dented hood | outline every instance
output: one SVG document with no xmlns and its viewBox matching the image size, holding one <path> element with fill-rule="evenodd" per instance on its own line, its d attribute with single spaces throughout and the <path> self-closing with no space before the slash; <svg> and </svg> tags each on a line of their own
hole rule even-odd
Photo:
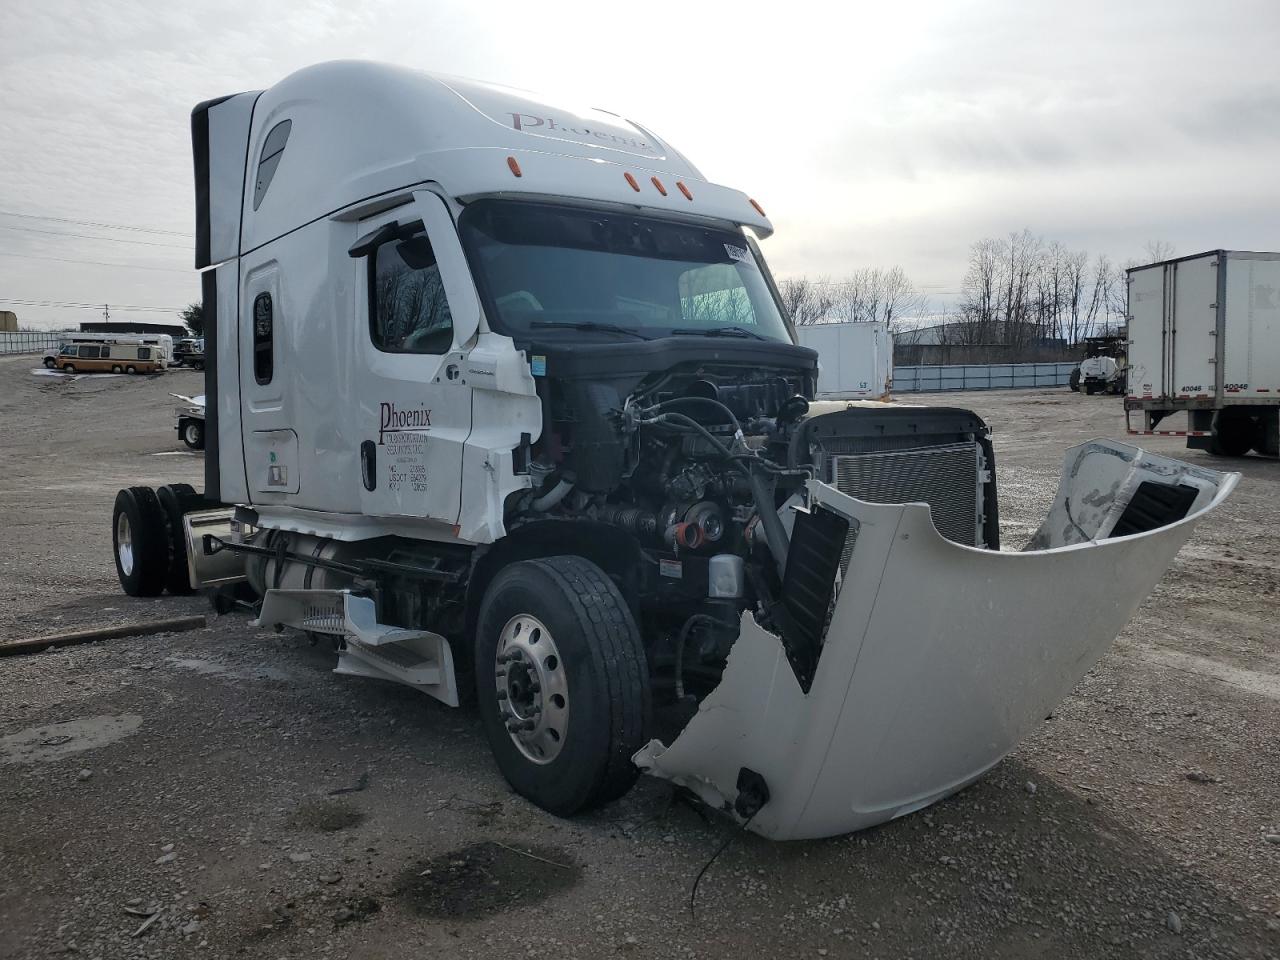
<svg viewBox="0 0 1280 960">
<path fill-rule="evenodd" d="M 976 780 L 1034 730 L 1099 659 L 1164 572 L 1198 521 L 1225 499 L 1240 477 L 1152 455 L 1127 444 L 1096 440 L 1068 451 L 1057 496 L 1041 528 L 1023 552 L 987 551 L 950 542 L 936 532 L 927 504 L 874 504 L 854 499 L 821 482 L 809 481 L 807 509 L 821 506 L 850 518 L 854 544 L 809 692 L 802 691 L 779 639 L 746 612 L 721 681 L 670 746 L 653 740 L 633 758 L 641 768 L 691 789 L 713 806 L 732 810 L 743 768 L 763 776 L 770 798 L 748 824 L 752 831 L 777 839 L 822 837 L 862 829 L 920 809 Z"/>
</svg>

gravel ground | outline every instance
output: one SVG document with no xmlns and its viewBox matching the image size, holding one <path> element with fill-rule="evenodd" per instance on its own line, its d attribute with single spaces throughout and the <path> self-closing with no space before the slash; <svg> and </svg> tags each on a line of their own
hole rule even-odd
<svg viewBox="0 0 1280 960">
<path fill-rule="evenodd" d="M 549 816 L 511 793 L 492 765 L 477 718 L 399 687 L 331 675 L 333 656 L 300 636 L 255 630 L 237 613 L 197 631 L 80 646 L 0 662 L 0 957 L 492 957 L 1161 957 L 1280 957 L 1280 660 L 1276 606 L 1280 564 L 1280 463 L 1246 458 L 1239 492 L 1199 530 L 1115 646 L 1038 733 L 976 785 L 923 812 L 851 837 L 779 844 L 748 835 L 679 801 L 662 782 L 645 778 L 619 804 L 570 822 Z M 198 375 L 176 370 L 160 378 L 36 377 L 31 359 L 0 358 L 0 638 L 206 611 L 201 598 L 128 599 L 118 589 L 110 556 L 109 511 L 117 487 L 184 480 L 201 486 L 202 459 L 180 452 L 167 394 L 200 392 Z M 1120 402 L 1061 390 L 923 397 L 923 402 L 971 405 L 995 427 L 1005 542 L 1026 538 L 1052 497 L 1063 449 L 1090 436 L 1124 437 Z M 719 846 L 733 838 L 700 886 L 695 918 L 688 907 L 691 881 Z M 1155 451 L 1222 466 L 1169 438 L 1146 438 Z"/>
</svg>

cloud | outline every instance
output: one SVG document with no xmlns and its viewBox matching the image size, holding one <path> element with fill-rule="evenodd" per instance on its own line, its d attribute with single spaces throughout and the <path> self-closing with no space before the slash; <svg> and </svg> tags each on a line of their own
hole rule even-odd
<svg viewBox="0 0 1280 960">
<path fill-rule="evenodd" d="M 0 218 L 0 296 L 179 306 L 199 296 L 188 244 L 194 220 L 188 114 L 195 102 L 270 84 L 302 65 L 335 57 L 367 57 L 540 90 L 631 115 L 671 141 L 714 179 L 741 187 L 762 201 L 779 228 L 765 248 L 778 274 L 837 273 L 865 265 L 901 264 L 916 281 L 938 291 L 957 287 L 973 239 L 1024 227 L 1122 260 L 1157 235 L 1185 250 L 1221 246 L 1274 248 L 1280 199 L 1273 187 L 1280 134 L 1280 6 L 1271 0 L 1072 2 L 760 3 L 745 0 L 731 8 L 688 4 L 663 17 L 584 0 L 555 4 L 392 1 L 360 4 L 299 0 L 176 4 L 150 0 L 87 4 L 74 0 L 8 0 L 0 15 L 0 210 L 175 230 L 185 237 Z M 21 318 L 48 325 L 89 319 L 88 312 L 30 309 Z M 116 241 L 38 235 L 23 226 L 112 238 Z M 125 239 L 175 243 L 173 247 L 117 242 Z"/>
</svg>

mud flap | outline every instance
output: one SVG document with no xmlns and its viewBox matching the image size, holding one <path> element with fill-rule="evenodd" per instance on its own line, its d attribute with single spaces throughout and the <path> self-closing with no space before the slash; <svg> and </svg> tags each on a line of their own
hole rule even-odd
<svg viewBox="0 0 1280 960">
<path fill-rule="evenodd" d="M 920 809 L 975 781 L 1032 732 L 1101 657 L 1164 572 L 1199 520 L 1226 499 L 1240 478 L 1149 454 L 1127 444 L 1096 440 L 1068 451 L 1056 500 L 1028 549 L 1021 552 L 988 551 L 959 545 L 938 535 L 926 504 L 885 505 L 859 501 L 815 480 L 808 484 L 809 506 L 830 509 L 857 523 L 858 534 L 808 693 L 803 692 L 778 638 L 745 612 L 722 679 L 670 747 L 653 740 L 633 757 L 640 768 L 690 788 L 712 806 L 733 811 L 742 767 L 760 773 L 771 797 L 750 822 L 750 830 L 775 839 L 822 837 L 862 829 Z"/>
</svg>

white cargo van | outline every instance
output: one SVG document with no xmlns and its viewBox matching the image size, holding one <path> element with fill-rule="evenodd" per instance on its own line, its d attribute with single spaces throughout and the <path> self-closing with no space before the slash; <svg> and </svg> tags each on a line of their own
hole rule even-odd
<svg viewBox="0 0 1280 960">
<path fill-rule="evenodd" d="M 711 181 L 651 130 L 614 114 L 548 103 L 528 93 L 368 63 L 329 63 L 301 70 L 269 89 L 202 103 L 193 114 L 198 254 L 207 322 L 205 493 L 178 485 L 120 490 L 112 519 L 118 577 L 131 595 L 204 588 L 249 590 L 257 622 L 331 638 L 340 674 L 406 684 L 451 704 L 474 698 L 499 769 L 520 794 L 561 815 L 617 798 L 642 770 L 677 782 L 771 838 L 819 836 L 861 828 L 920 808 L 976 779 L 1037 726 L 1107 648 L 1202 516 L 1228 496 L 1236 477 L 1151 456 L 1131 446 L 1097 441 L 1069 451 L 1058 498 L 1028 550 L 1001 551 L 991 431 L 968 410 L 854 406 L 816 400 L 817 354 L 796 342 L 757 242 L 773 230 L 758 202 Z"/>
<path fill-rule="evenodd" d="M 1275 457 L 1280 448 L 1280 254 L 1219 250 L 1133 268 L 1128 271 L 1128 318 L 1130 343 L 1125 406 L 1127 416 L 1141 415 L 1141 427 L 1130 426 L 1130 434 L 1186 436 L 1187 446 L 1235 457 L 1253 451 Z M 1185 411 L 1188 419 L 1184 429 L 1158 429 L 1167 417 Z"/>
</svg>

